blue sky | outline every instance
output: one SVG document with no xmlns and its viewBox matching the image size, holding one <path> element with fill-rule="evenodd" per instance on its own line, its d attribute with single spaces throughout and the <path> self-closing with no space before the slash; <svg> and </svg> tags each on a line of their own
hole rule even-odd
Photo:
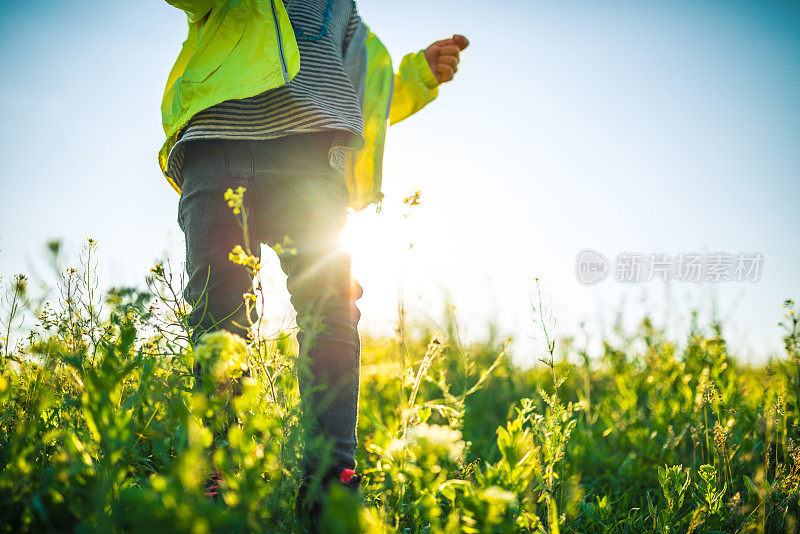
<svg viewBox="0 0 800 534">
<path fill-rule="evenodd" d="M 785 298 L 800 297 L 800 209 L 800 2 L 613 1 L 605 2 L 382 2 L 366 0 L 358 5 L 363 18 L 385 43 L 396 60 L 456 31 L 471 38 L 456 78 L 425 111 L 390 130 L 384 169 L 385 209 L 380 215 L 369 209 L 353 218 L 356 269 L 366 292 L 361 302 L 364 329 L 391 333 L 401 279 L 406 302 L 417 315 L 441 316 L 443 294 L 450 294 L 466 332 L 480 334 L 491 317 L 517 338 L 517 358 L 531 361 L 529 296 L 534 275 L 544 280 L 560 335 L 573 334 L 584 319 L 592 336 L 607 326 L 623 300 L 631 321 L 645 308 L 677 332 L 685 331 L 690 306 L 725 317 L 732 349 L 743 358 L 763 358 L 780 349 L 780 306 Z M 0 275 L 4 277 L 37 265 L 46 239 L 62 238 L 74 255 L 87 235 L 101 243 L 101 279 L 104 285 L 140 284 L 155 258 L 168 254 L 176 265 L 182 261 L 182 236 L 176 222 L 178 197 L 159 174 L 155 154 L 162 141 L 159 107 L 166 77 L 187 31 L 182 13 L 163 2 L 32 1 L 0 4 L 0 189 L 4 201 L 0 216 Z M 649 283 L 631 285 L 608 280 L 593 286 L 580 285 L 575 275 L 575 256 L 588 247 L 613 258 L 620 253 L 760 252 L 765 258 L 758 283 Z M 274 262 L 267 262 L 276 290 L 274 317 L 285 317 L 287 302 Z M 401 198 L 421 189 L 422 203 L 404 223 Z"/>
</svg>

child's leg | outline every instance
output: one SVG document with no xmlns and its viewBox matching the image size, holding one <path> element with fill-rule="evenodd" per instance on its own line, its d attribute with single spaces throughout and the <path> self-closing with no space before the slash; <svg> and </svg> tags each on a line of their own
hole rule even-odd
<svg viewBox="0 0 800 534">
<path fill-rule="evenodd" d="M 360 314 L 354 303 L 360 296 L 360 288 L 352 281 L 349 256 L 338 248 L 338 239 L 345 223 L 348 194 L 343 175 L 331 169 L 327 159 L 331 136 L 328 132 L 261 141 L 200 141 L 187 146 L 183 171 L 184 180 L 178 221 L 186 234 L 188 283 L 185 292 L 186 299 L 194 307 L 189 319 L 195 341 L 204 331 L 221 328 L 242 335 L 247 332 L 238 325 L 248 325 L 241 295 L 252 287 L 252 281 L 244 268 L 229 261 L 228 254 L 235 245 L 243 243 L 242 231 L 223 197 L 226 188 L 247 187 L 244 197 L 251 231 L 250 241 L 254 253 L 259 254 L 259 242 L 281 243 L 288 236 L 296 253 L 285 255 L 280 259 L 300 327 L 301 355 L 298 364 L 298 375 L 307 423 L 307 469 L 311 471 L 327 467 L 354 467 L 360 362 L 360 350 L 357 326 Z M 322 441 L 333 447 L 330 455 L 319 454 L 314 445 Z"/>
<path fill-rule="evenodd" d="M 246 154 L 236 142 L 220 140 L 203 140 L 189 143 L 185 150 L 185 163 L 182 170 L 184 180 L 179 207 L 179 224 L 185 235 L 186 247 L 186 266 L 188 279 L 184 292 L 185 300 L 194 307 L 188 317 L 189 326 L 192 330 L 192 338 L 195 343 L 204 332 L 222 329 L 246 337 L 248 321 L 242 295 L 252 288 L 252 280 L 245 268 L 230 261 L 229 254 L 235 246 L 244 243 L 243 231 L 224 198 L 226 189 L 241 186 L 251 189 L 251 158 L 241 158 L 239 153 Z M 256 211 L 256 206 L 245 193 L 245 209 Z M 251 232 L 251 242 L 258 244 L 257 232 Z M 253 254 L 260 255 L 260 245 L 253 246 Z M 253 310 L 249 321 L 254 321 L 256 317 Z"/>
<path fill-rule="evenodd" d="M 302 397 L 306 432 L 306 471 L 310 474 L 318 470 L 334 470 L 337 474 L 344 468 L 355 468 L 356 429 L 360 371 L 360 347 L 357 325 L 360 313 L 354 302 L 360 295 L 360 288 L 354 288 L 350 281 L 349 256 L 337 251 L 320 251 L 284 258 L 281 263 L 288 277 L 287 284 L 292 295 L 292 301 L 298 313 L 300 352 L 298 363 L 298 378 Z"/>
<path fill-rule="evenodd" d="M 267 199 L 260 217 L 272 242 L 282 243 L 287 236 L 296 254 L 283 254 L 281 260 L 292 302 L 298 314 L 300 353 L 298 375 L 306 424 L 306 467 L 308 471 L 330 468 L 354 468 L 360 365 L 360 348 L 357 326 L 361 314 L 354 303 L 361 293 L 360 287 L 352 281 L 349 255 L 338 247 L 338 238 L 345 225 L 348 194 L 343 174 L 333 170 L 328 162 L 330 135 L 320 133 L 295 136 L 277 140 L 251 143 L 254 160 L 254 180 L 258 185 L 258 198 Z M 323 441 L 328 447 L 316 448 Z M 325 450 L 332 447 L 330 454 Z"/>
</svg>

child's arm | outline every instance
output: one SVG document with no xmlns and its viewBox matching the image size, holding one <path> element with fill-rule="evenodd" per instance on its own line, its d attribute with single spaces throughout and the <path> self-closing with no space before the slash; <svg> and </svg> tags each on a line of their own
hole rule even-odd
<svg viewBox="0 0 800 534">
<path fill-rule="evenodd" d="M 451 80 L 455 74 L 459 60 L 459 55 L 468 45 L 467 38 L 455 34 L 452 38 L 435 42 L 423 51 L 405 56 L 402 60 L 394 79 L 394 87 L 389 116 L 391 124 L 395 124 L 415 113 L 435 99 L 438 94 L 438 85 Z"/>
</svg>

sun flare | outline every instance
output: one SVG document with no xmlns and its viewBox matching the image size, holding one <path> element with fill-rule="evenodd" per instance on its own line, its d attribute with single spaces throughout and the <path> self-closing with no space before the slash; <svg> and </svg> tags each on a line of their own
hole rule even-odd
<svg viewBox="0 0 800 534">
<path fill-rule="evenodd" d="M 358 278 L 382 278 L 387 274 L 401 269 L 408 259 L 409 244 L 412 240 L 412 230 L 407 221 L 400 214 L 364 212 L 349 215 L 345 228 L 340 237 L 339 245 L 351 255 L 353 273 Z"/>
</svg>

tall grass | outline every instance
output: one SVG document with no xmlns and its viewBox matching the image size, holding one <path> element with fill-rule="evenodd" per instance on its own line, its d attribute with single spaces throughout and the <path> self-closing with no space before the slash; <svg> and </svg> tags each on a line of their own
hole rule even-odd
<svg viewBox="0 0 800 534">
<path fill-rule="evenodd" d="M 800 330 L 795 302 L 785 302 L 786 353 L 783 359 L 758 368 L 738 363 L 714 328 L 692 330 L 681 344 L 669 338 L 645 316 L 638 328 L 606 343 L 599 359 L 557 341 L 539 298 L 537 306 L 548 347 L 541 366 L 518 368 L 506 357 L 511 341 L 494 337 L 464 346 L 453 313 L 439 332 L 407 318 L 395 338 L 364 338 L 358 460 L 364 480 L 361 503 L 340 494 L 331 495 L 323 528 L 331 532 L 797 532 L 800 489 Z M 0 357 L 0 531 L 86 531 L 289 532 L 301 529 L 293 511 L 302 458 L 299 398 L 295 377 L 296 346 L 290 336 L 244 340 L 220 334 L 190 346 L 178 278 L 166 263 L 154 267 L 144 290 L 120 287 L 99 296 L 94 275 L 94 243 L 89 241 L 82 266 L 60 270 L 58 298 L 46 300 L 33 295 L 23 276 L 5 280 Z M 212 468 L 225 474 L 221 503 L 203 498 L 202 483 Z M 195 388 L 192 367 L 199 360 L 217 377 L 204 391 Z"/>
</svg>

